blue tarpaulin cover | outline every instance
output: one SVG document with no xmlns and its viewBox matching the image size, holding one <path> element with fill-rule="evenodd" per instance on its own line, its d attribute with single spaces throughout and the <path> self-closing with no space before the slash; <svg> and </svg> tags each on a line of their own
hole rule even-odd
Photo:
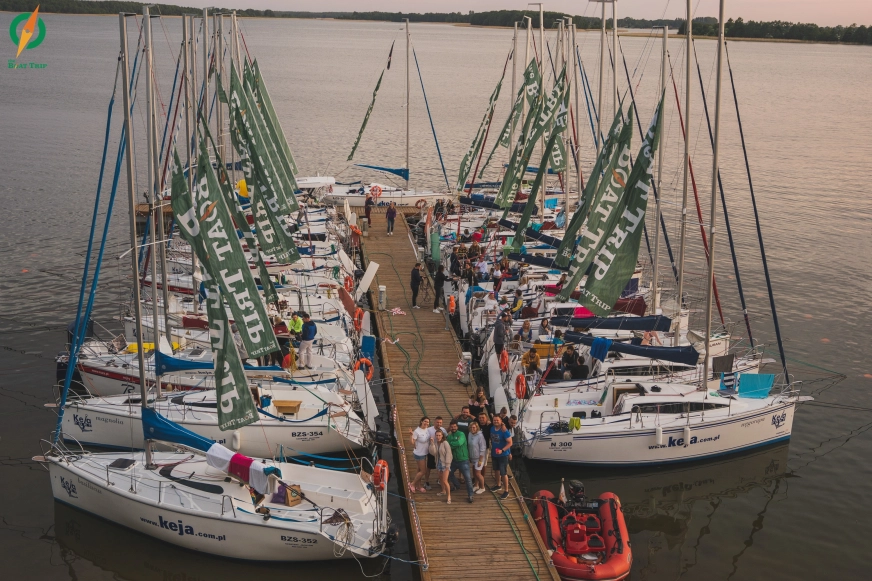
<svg viewBox="0 0 872 581">
<path fill-rule="evenodd" d="M 621 342 L 612 342 L 609 350 L 614 352 L 683 364 L 690 365 L 696 365 L 699 359 L 699 354 L 692 346 L 674 347 L 650 346 L 637 345 Z M 563 337 L 567 343 L 578 343 L 591 346 L 595 338 L 590 335 L 573 332 L 567 332 Z"/>
<path fill-rule="evenodd" d="M 216 442 L 177 425 L 150 408 L 142 408 L 142 423 L 143 435 L 146 440 L 158 440 L 164 442 L 177 444 L 205 452 Z"/>
<path fill-rule="evenodd" d="M 752 399 L 762 399 L 767 398 L 774 384 L 775 374 L 768 374 L 742 373 L 739 377 L 738 390 L 739 392 L 738 397 Z"/>
<path fill-rule="evenodd" d="M 662 315 L 635 317 L 587 317 L 581 318 L 564 316 L 560 317 L 553 317 L 551 321 L 552 325 L 562 327 L 562 326 L 614 330 L 639 331 L 654 331 L 665 332 L 669 331 L 671 324 L 671 319 Z"/>
<path fill-rule="evenodd" d="M 600 361 L 604 361 L 613 342 L 609 339 L 598 337 L 592 339 L 590 353 L 593 358 Z"/>
<path fill-rule="evenodd" d="M 156 350 L 155 353 L 155 363 L 158 373 L 161 375 L 168 373 L 193 370 L 210 370 L 214 368 L 214 362 L 191 361 L 173 357 Z M 277 366 L 256 366 L 244 365 L 245 370 L 264 371 L 282 371 L 282 368 Z"/>
</svg>

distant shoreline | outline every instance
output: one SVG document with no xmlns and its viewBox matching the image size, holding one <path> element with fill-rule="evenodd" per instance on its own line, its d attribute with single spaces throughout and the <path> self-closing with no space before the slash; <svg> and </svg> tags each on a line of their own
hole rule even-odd
<svg viewBox="0 0 872 581">
<path fill-rule="evenodd" d="M 853 46 L 869 46 L 856 43 L 836 41 L 792 39 L 735 37 L 727 36 L 726 41 L 747 42 L 838 45 Z M 326 17 L 272 16 L 255 16 L 241 14 L 238 18 L 247 19 L 270 20 L 312 20 L 342 22 L 354 22 L 397 23 L 390 20 L 382 20 Z M 446 25 L 458 27 L 470 28 L 512 30 L 512 27 L 495 25 L 482 25 L 460 22 L 417 22 L 411 22 L 416 25 Z M 117 17 L 116 13 L 93 12 L 95 13 L 41 11 L 40 14 L 70 16 L 90 16 Z M 619 28 L 619 36 L 634 38 L 646 38 L 656 35 L 651 33 L 639 32 L 630 32 L 626 29 Z M 704 40 L 717 40 L 717 36 L 701 35 L 694 35 L 693 39 Z M 598 34 L 601 29 L 577 29 L 577 33 Z M 668 38 L 683 39 L 684 35 L 671 32 Z M 18 12 L 0 9 L 0 13 L 16 14 Z M 161 15 L 166 18 L 178 18 L 178 15 Z"/>
</svg>

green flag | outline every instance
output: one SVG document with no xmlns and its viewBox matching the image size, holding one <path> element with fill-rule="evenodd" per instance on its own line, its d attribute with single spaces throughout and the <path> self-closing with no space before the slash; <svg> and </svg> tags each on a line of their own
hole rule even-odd
<svg viewBox="0 0 872 581">
<path fill-rule="evenodd" d="M 259 295 L 239 240 L 204 142 L 201 142 L 197 171 L 197 186 L 192 197 L 187 191 L 187 183 L 181 168 L 177 151 L 173 152 L 171 203 L 182 236 L 188 241 L 201 263 L 206 273 L 221 286 L 228 299 L 233 317 L 239 328 L 244 345 L 250 357 L 259 357 L 279 349 L 267 315 L 265 307 Z"/>
<path fill-rule="evenodd" d="M 580 303 L 599 316 L 607 316 L 620 296 L 636 267 L 653 173 L 655 153 L 659 145 L 662 126 L 663 95 L 645 136 L 635 163 L 626 185 L 622 212 L 612 214 L 605 228 L 609 234 L 593 260 L 593 267 L 581 292 Z"/>
<path fill-rule="evenodd" d="M 265 83 L 261 75 L 257 59 L 253 61 L 253 72 L 256 90 L 255 95 L 265 115 L 264 116 L 267 122 L 267 127 L 273 140 L 280 146 L 280 153 L 284 153 L 284 160 L 288 165 L 289 171 L 294 175 L 298 173 L 298 169 L 272 103 Z"/>
<path fill-rule="evenodd" d="M 376 97 L 386 70 L 390 70 L 390 67 L 394 44 L 392 43 L 385 68 L 382 70 L 372 94 L 372 99 L 365 115 L 360 129 L 347 160 L 347 161 L 351 162 L 358 147 L 367 124 L 374 107 L 376 101 Z"/>
<path fill-rule="evenodd" d="M 518 91 L 512 110 L 501 131 L 499 138 L 494 145 L 479 173 L 480 178 L 499 147 L 508 148 L 512 146 L 511 141 L 512 129 L 521 118 L 525 101 L 531 109 L 539 94 L 541 82 L 541 77 L 537 61 L 533 58 L 524 73 L 524 83 Z"/>
<path fill-rule="evenodd" d="M 604 227 L 610 216 L 621 213 L 618 209 L 630 170 L 631 153 L 629 148 L 632 135 L 633 112 L 630 108 L 627 122 L 623 125 L 610 162 L 600 183 L 591 206 L 592 210 L 586 223 L 582 229 L 580 241 L 576 246 L 572 262 L 569 268 L 569 280 L 558 295 L 558 300 L 567 301 L 582 279 L 593 258 L 604 242 Z"/>
<path fill-rule="evenodd" d="M 223 431 L 234 430 L 258 421 L 256 406 L 249 389 L 242 362 L 227 316 L 219 285 L 212 280 L 208 289 L 208 297 L 206 302 L 211 344 L 215 368 L 215 382 L 219 429 Z"/>
<path fill-rule="evenodd" d="M 569 91 L 564 91 L 558 111 L 554 119 L 553 128 L 545 147 L 544 153 L 535 178 L 513 241 L 513 247 L 515 251 L 520 251 L 525 239 L 524 234 L 532 214 L 536 207 L 536 202 L 539 191 L 542 187 L 548 166 L 547 162 L 567 125 L 567 119 L 569 99 Z"/>
<path fill-rule="evenodd" d="M 588 215 L 592 200 L 598 187 L 603 169 L 608 163 L 614 149 L 615 141 L 621 133 L 623 112 L 619 110 L 616 114 L 611 127 L 604 140 L 603 144 L 592 171 L 584 188 L 580 202 L 565 230 L 563 238 L 557 250 L 554 262 L 557 266 L 564 268 L 570 264 L 576 245 L 576 239 L 578 232 Z"/>
<path fill-rule="evenodd" d="M 250 146 L 253 155 L 257 155 L 266 170 L 266 176 L 270 182 L 269 187 L 276 193 L 279 203 L 280 210 L 283 215 L 289 214 L 298 210 L 299 206 L 294 192 L 297 188 L 296 180 L 288 165 L 282 162 L 279 147 L 269 135 L 264 117 L 256 102 L 253 93 L 252 85 L 248 80 L 251 75 L 250 69 L 246 63 L 245 82 L 241 82 L 235 71 L 235 67 L 231 66 L 231 91 L 230 100 L 241 112 L 251 137 Z"/>
<path fill-rule="evenodd" d="M 488 107 L 475 137 L 466 154 L 462 159 L 456 187 L 458 191 L 462 190 L 470 171 L 474 159 L 478 154 L 482 146 L 487 129 L 492 119 L 496 103 L 501 89 L 502 78 L 495 88 L 489 100 Z"/>
<path fill-rule="evenodd" d="M 270 275 L 264 262 L 262 254 L 257 254 L 257 261 L 258 271 L 262 289 L 264 300 L 267 303 L 276 303 L 279 301 L 279 297 Z"/>
</svg>

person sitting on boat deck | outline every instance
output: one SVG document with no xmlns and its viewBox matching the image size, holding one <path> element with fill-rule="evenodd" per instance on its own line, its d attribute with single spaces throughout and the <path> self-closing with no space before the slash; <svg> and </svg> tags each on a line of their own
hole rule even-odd
<svg viewBox="0 0 872 581">
<path fill-rule="evenodd" d="M 521 361 L 526 374 L 534 374 L 541 373 L 540 366 L 541 361 L 537 350 L 534 345 L 526 352 L 524 354 Z"/>
<path fill-rule="evenodd" d="M 654 344 L 655 341 L 657 345 L 663 345 L 659 337 L 659 334 L 655 331 L 645 331 L 642 338 L 641 345 L 645 346 L 649 346 Z"/>
<path fill-rule="evenodd" d="M 492 275 L 493 285 L 493 290 L 495 298 L 498 298 L 500 288 L 502 279 L 502 272 L 498 264 L 494 267 Z"/>
<path fill-rule="evenodd" d="M 569 346 L 562 359 L 564 370 L 564 379 L 568 380 L 572 379 L 579 380 L 587 379 L 589 375 L 589 367 L 585 365 L 583 356 L 576 352 L 573 346 Z"/>
<path fill-rule="evenodd" d="M 484 255 L 480 255 L 475 265 L 478 272 L 478 279 L 481 281 L 487 281 L 488 279 L 489 267 L 486 259 Z"/>
<path fill-rule="evenodd" d="M 484 232 L 484 228 L 480 228 L 482 229 L 476 229 L 474 233 L 471 236 L 471 240 L 476 244 L 480 242 L 483 238 Z"/>
<path fill-rule="evenodd" d="M 509 350 L 514 351 L 519 351 L 521 348 L 521 338 L 520 334 L 515 334 L 512 339 L 509 345 Z"/>
<path fill-rule="evenodd" d="M 445 271 L 444 265 L 439 265 L 436 275 L 434 277 L 434 305 L 433 309 L 435 313 L 441 312 L 440 299 L 443 306 L 445 306 L 444 286 L 446 281 L 448 280 Z"/>
<path fill-rule="evenodd" d="M 530 289 L 529 282 L 527 276 L 521 276 L 519 280 L 519 285 L 517 290 L 522 292 L 522 293 L 529 290 Z"/>
<path fill-rule="evenodd" d="M 449 424 L 449 432 L 447 440 L 451 448 L 452 458 L 449 471 L 449 479 L 451 486 L 455 489 L 459 489 L 460 485 L 455 474 L 455 470 L 460 470 L 466 486 L 469 503 L 473 503 L 473 484 L 469 461 L 469 452 L 466 434 L 460 430 L 456 420 L 452 420 Z"/>
<path fill-rule="evenodd" d="M 311 319 L 308 313 L 302 313 L 303 324 L 301 332 L 299 336 L 300 340 L 300 368 L 312 370 L 313 345 L 317 332 L 317 326 Z"/>
<path fill-rule="evenodd" d="M 478 418 L 481 412 L 487 409 L 488 401 L 483 388 L 480 385 L 469 399 L 469 411 L 473 418 Z"/>
<path fill-rule="evenodd" d="M 372 225 L 371 219 L 371 215 L 372 207 L 375 206 L 375 201 L 371 193 L 367 193 L 365 203 L 365 216 L 367 221 L 368 227 Z"/>
<path fill-rule="evenodd" d="M 467 256 L 469 260 L 474 262 L 482 253 L 481 248 L 478 242 L 473 241 L 467 253 Z"/>
<path fill-rule="evenodd" d="M 474 270 L 471 263 L 467 260 L 465 260 L 462 272 L 462 277 L 467 283 L 470 287 L 477 286 L 477 281 Z"/>
<path fill-rule="evenodd" d="M 455 247 L 450 260 L 450 273 L 452 277 L 460 278 L 462 273 L 462 264 L 456 253 L 458 247 Z"/>
<path fill-rule="evenodd" d="M 565 344 L 563 337 L 563 332 L 560 330 L 556 330 L 553 335 L 552 340 L 552 344 L 558 349 Z"/>
<path fill-rule="evenodd" d="M 525 320 L 519 333 L 521 341 L 526 342 L 532 342 L 533 338 L 532 333 L 532 325 L 530 320 Z"/>
<path fill-rule="evenodd" d="M 503 491 L 500 497 L 503 501 L 509 497 L 508 468 L 509 457 L 513 440 L 511 432 L 506 429 L 500 416 L 495 416 L 493 420 L 493 425 L 490 431 L 491 435 L 491 440 L 493 464 L 493 471 L 497 484 L 490 489 L 494 492 Z"/>
<path fill-rule="evenodd" d="M 460 242 L 463 243 L 469 243 L 471 240 L 469 229 L 464 229 L 463 233 L 460 237 Z"/>
<path fill-rule="evenodd" d="M 508 334 L 511 329 L 510 316 L 507 311 L 503 311 L 497 320 L 494 325 L 493 338 L 494 346 L 498 359 L 502 353 L 508 338 Z"/>
<path fill-rule="evenodd" d="M 500 261 L 500 267 L 503 272 L 508 277 L 510 269 L 510 263 L 508 257 L 504 256 L 503 257 Z"/>
<path fill-rule="evenodd" d="M 549 322 L 549 318 L 543 318 L 540 324 L 538 331 L 538 336 L 550 336 L 552 332 Z"/>
<path fill-rule="evenodd" d="M 444 202 L 442 199 L 438 199 L 434 207 L 434 216 L 436 220 L 440 220 L 444 213 Z"/>
<path fill-rule="evenodd" d="M 395 202 L 391 202 L 385 214 L 387 222 L 387 236 L 393 236 L 394 226 L 395 220 L 397 216 L 397 210 Z"/>
<path fill-rule="evenodd" d="M 519 319 L 524 305 L 523 298 L 521 290 L 516 290 L 511 309 L 512 318 L 516 320 Z"/>
<path fill-rule="evenodd" d="M 563 288 L 567 282 L 567 275 L 566 273 L 562 273 L 559 280 L 555 286 L 557 292 L 560 292 Z"/>
<path fill-rule="evenodd" d="M 468 254 L 468 250 L 465 245 L 462 243 L 458 245 L 457 250 L 457 254 L 458 260 L 462 261 L 466 259 Z"/>
<path fill-rule="evenodd" d="M 475 416 L 471 415 L 469 405 L 465 405 L 461 407 L 461 412 L 454 420 L 457 424 L 459 430 L 465 434 L 469 434 L 469 428 L 470 424 L 475 422 Z"/>
<path fill-rule="evenodd" d="M 238 330 L 237 324 L 233 323 L 231 326 L 231 330 L 233 338 L 238 350 L 240 358 L 243 362 L 248 358 L 248 354 L 241 336 Z"/>
</svg>

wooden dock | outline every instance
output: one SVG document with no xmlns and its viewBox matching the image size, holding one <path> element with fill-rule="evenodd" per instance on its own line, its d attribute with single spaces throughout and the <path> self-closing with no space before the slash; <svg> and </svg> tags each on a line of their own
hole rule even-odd
<svg viewBox="0 0 872 581">
<path fill-rule="evenodd" d="M 364 259 L 380 264 L 376 279 L 371 286 L 373 313 L 378 332 L 383 376 L 388 382 L 390 398 L 395 410 L 394 427 L 400 448 L 400 488 L 408 498 L 408 484 L 417 471 L 408 435 L 409 428 L 415 428 L 421 415 L 442 416 L 446 427 L 452 417 L 458 416 L 476 385 L 465 386 L 456 379 L 455 369 L 461 358 L 461 348 L 453 330 L 446 326 L 446 316 L 432 312 L 433 295 L 426 299 L 419 296 L 419 309 L 412 309 L 409 284 L 413 267 L 418 260 L 402 213 L 397 217 L 394 236 L 386 236 L 386 219 L 381 212 L 373 212 L 368 236 L 362 238 Z M 502 501 L 490 491 L 474 496 L 474 503 L 469 505 L 463 488 L 452 495 L 451 506 L 436 494 L 439 490 L 435 474 L 431 474 L 432 491 L 412 495 L 407 501 L 413 543 L 423 580 L 483 579 L 507 576 L 513 580 L 560 581 L 514 479 L 510 479 L 511 490 L 508 500 Z M 378 286 L 386 286 L 387 311 L 377 311 Z M 390 309 L 398 306 L 406 315 L 392 315 Z M 485 481 L 489 487 L 493 482 L 489 469 Z"/>
</svg>

